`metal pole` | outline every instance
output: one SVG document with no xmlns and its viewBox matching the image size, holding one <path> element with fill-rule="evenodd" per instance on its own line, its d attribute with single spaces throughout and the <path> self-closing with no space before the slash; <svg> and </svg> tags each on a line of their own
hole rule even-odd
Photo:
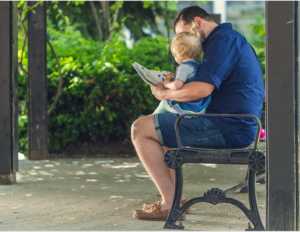
<svg viewBox="0 0 300 232">
<path fill-rule="evenodd" d="M 0 184 L 12 184 L 16 183 L 16 172 L 18 169 L 18 91 L 18 68 L 17 63 L 18 41 L 17 2 L 11 1 L 0 1 L 0 71 L 1 69 L 0 78 Z"/>
<path fill-rule="evenodd" d="M 289 231 L 298 230 L 299 209 L 298 205 L 299 182 L 298 175 L 299 137 L 299 126 L 298 122 L 299 114 L 299 92 L 298 83 L 299 73 L 296 72 L 296 65 L 298 59 L 296 48 L 297 42 L 295 39 L 299 31 L 297 21 L 297 9 L 298 3 L 290 1 L 266 1 L 266 104 L 266 110 L 267 144 L 266 148 L 267 168 L 267 192 L 266 196 L 267 206 L 267 230 L 276 231 L 274 230 Z"/>
<path fill-rule="evenodd" d="M 47 72 L 46 38 L 46 2 L 43 2 L 42 6 L 40 5 L 35 8 L 36 14 L 30 11 L 28 14 L 28 57 L 29 61 L 28 80 L 28 114 L 29 118 L 28 125 L 29 149 L 29 159 L 34 160 L 43 160 L 47 159 L 48 151 L 47 135 L 48 131 L 47 122 Z M 33 1 L 29 1 L 28 3 L 31 7 L 37 3 Z"/>
</svg>

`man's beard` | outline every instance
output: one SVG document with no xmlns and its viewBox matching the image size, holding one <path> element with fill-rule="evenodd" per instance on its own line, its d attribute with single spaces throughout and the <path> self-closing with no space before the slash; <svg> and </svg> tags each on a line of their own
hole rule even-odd
<svg viewBox="0 0 300 232">
<path fill-rule="evenodd" d="M 202 29 L 199 30 L 200 36 L 200 42 L 203 42 L 206 38 L 204 33 Z"/>
</svg>

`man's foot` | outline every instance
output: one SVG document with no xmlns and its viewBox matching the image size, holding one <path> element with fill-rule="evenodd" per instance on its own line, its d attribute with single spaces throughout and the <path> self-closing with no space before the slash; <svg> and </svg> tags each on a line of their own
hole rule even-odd
<svg viewBox="0 0 300 232">
<path fill-rule="evenodd" d="M 155 195 L 160 198 L 154 203 L 144 203 L 142 209 L 142 210 L 146 210 L 150 209 L 153 205 L 159 205 L 160 204 L 162 200 L 161 195 L 157 194 Z"/>
<path fill-rule="evenodd" d="M 160 197 L 161 198 L 154 203 L 144 203 L 143 207 L 142 208 L 143 210 L 147 210 L 149 209 L 154 205 L 158 205 L 160 204 L 162 200 L 161 195 L 156 194 L 156 196 Z M 183 200 L 181 200 L 181 205 L 183 205 L 189 200 L 185 199 Z M 187 214 L 191 213 L 191 211 L 190 207 L 184 212 Z"/>
<path fill-rule="evenodd" d="M 159 202 L 159 205 L 153 204 L 151 208 L 146 210 L 134 210 L 133 215 L 135 217 L 142 220 L 161 220 L 165 221 L 169 215 L 169 211 L 171 210 L 160 210 L 161 207 Z M 178 220 L 178 221 L 182 221 L 186 219 L 186 215 L 184 212 L 179 219 Z"/>
</svg>

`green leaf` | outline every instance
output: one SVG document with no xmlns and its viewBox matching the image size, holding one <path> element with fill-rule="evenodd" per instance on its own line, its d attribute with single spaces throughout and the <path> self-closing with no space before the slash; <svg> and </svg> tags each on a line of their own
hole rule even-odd
<svg viewBox="0 0 300 232">
<path fill-rule="evenodd" d="M 149 8 L 152 4 L 153 6 L 154 1 L 143 1 L 143 7 L 145 8 Z"/>
<path fill-rule="evenodd" d="M 65 18 L 66 25 L 69 25 L 70 24 L 69 17 L 67 16 L 63 17 Z"/>
<path fill-rule="evenodd" d="M 265 28 L 264 27 L 260 27 L 259 31 L 259 35 L 262 36 L 266 35 L 265 34 Z"/>
<path fill-rule="evenodd" d="M 58 25 L 59 27 L 62 26 L 63 22 L 64 24 L 64 20 L 60 19 L 62 20 L 59 20 Z"/>
<path fill-rule="evenodd" d="M 119 23 L 117 22 L 115 22 L 114 25 L 115 28 L 119 28 Z"/>
</svg>

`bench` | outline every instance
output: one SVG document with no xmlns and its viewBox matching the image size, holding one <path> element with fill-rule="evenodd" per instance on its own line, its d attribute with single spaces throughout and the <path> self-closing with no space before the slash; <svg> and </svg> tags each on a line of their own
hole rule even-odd
<svg viewBox="0 0 300 232">
<path fill-rule="evenodd" d="M 262 177 L 255 174 L 264 172 L 265 166 L 265 154 L 259 150 L 259 146 L 263 148 L 263 143 L 258 142 L 261 129 L 261 123 L 257 117 L 251 115 L 213 114 L 202 114 L 198 115 L 192 114 L 186 114 L 178 117 L 175 126 L 178 147 L 167 151 L 164 156 L 164 161 L 167 167 L 175 170 L 175 187 L 173 201 L 168 217 L 163 228 L 174 229 L 184 229 L 184 226 L 175 224 L 181 215 L 192 205 L 201 202 L 209 203 L 215 205 L 221 203 L 228 203 L 236 206 L 244 213 L 254 226 L 251 230 L 265 230 L 259 213 L 256 196 L 256 185 L 257 177 L 260 178 Z M 180 136 L 178 129 L 178 124 L 182 118 L 187 116 L 192 117 L 230 117 L 253 118 L 256 122 L 258 126 L 255 141 L 253 145 L 243 149 L 211 149 L 192 147 L 181 147 Z M 182 166 L 185 163 L 199 163 L 222 164 L 232 164 L 247 165 L 248 167 L 247 181 L 224 191 L 218 188 L 213 188 L 204 193 L 202 196 L 191 199 L 185 204 L 182 206 L 180 205 L 183 185 Z M 228 193 L 239 189 L 248 185 L 248 195 L 250 210 L 241 202 L 233 198 L 226 197 Z"/>
</svg>

